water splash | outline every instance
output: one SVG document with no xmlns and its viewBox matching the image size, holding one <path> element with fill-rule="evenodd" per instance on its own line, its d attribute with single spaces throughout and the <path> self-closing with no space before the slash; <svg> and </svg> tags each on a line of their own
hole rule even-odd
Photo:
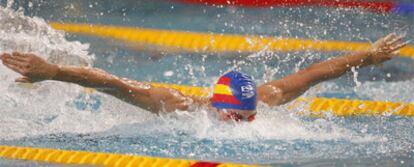
<svg viewBox="0 0 414 167">
<path fill-rule="evenodd" d="M 60 83 L 56 84 L 51 82 L 37 83 L 33 85 L 18 84 L 14 83 L 14 79 L 20 75 L 0 65 L 0 91 L 2 95 L 0 103 L 3 106 L 0 112 L 3 116 L 0 120 L 1 127 L 6 127 L 0 129 L 1 138 L 4 139 L 49 133 L 56 130 L 61 131 L 62 129 L 57 128 L 53 124 L 66 122 L 71 123 L 63 118 L 69 112 L 63 111 L 64 101 L 71 100 L 77 94 L 81 92 L 82 88 Z M 16 51 L 26 53 L 34 53 L 44 58 L 53 63 L 72 65 L 92 66 L 94 56 L 88 53 L 89 46 L 76 41 L 72 42 L 66 40 L 64 32 L 54 30 L 42 19 L 36 17 L 32 18 L 24 16 L 22 11 L 15 11 L 9 8 L 13 2 L 8 0 L 8 8 L 0 7 L 0 52 L 10 53 Z"/>
<path fill-rule="evenodd" d="M 88 51 L 89 45 L 87 44 L 82 44 L 77 41 L 66 41 L 64 32 L 55 30 L 50 27 L 47 22 L 40 18 L 34 17 L 33 18 L 24 16 L 23 12 L 13 11 L 13 9 L 0 7 L 0 34 L 2 37 L 0 40 L 0 51 L 9 53 L 14 51 L 26 53 L 34 53 L 41 56 L 49 61 L 49 62 L 62 64 L 75 65 L 92 66 L 94 57 L 93 55 L 89 55 Z"/>
<path fill-rule="evenodd" d="M 256 163 L 282 162 L 292 160 L 348 158 L 373 155 L 386 156 L 407 152 L 414 142 L 412 129 L 413 119 L 409 118 L 380 117 L 370 118 L 305 118 L 295 115 L 285 106 L 271 108 L 260 106 L 256 121 L 252 123 L 243 123 L 239 124 L 218 122 L 213 114 L 201 109 L 197 112 L 180 112 L 157 116 L 104 94 L 93 92 L 86 93 L 83 88 L 69 84 L 53 82 L 45 82 L 27 86 L 18 85 L 12 82 L 17 75 L 0 66 L 0 93 L 5 96 L 0 97 L 1 110 L 0 127 L 0 141 L 4 143 L 97 151 L 107 151 L 149 155 Z M 55 63 L 82 65 L 92 65 L 93 56 L 88 54 L 88 46 L 75 41 L 71 43 L 64 38 L 64 33 L 52 30 L 43 19 L 26 17 L 21 13 L 5 8 L 0 8 L 0 32 L 4 39 L 0 39 L 0 50 L 8 52 L 15 50 L 36 53 Z M 350 92 L 357 97 L 368 97 L 373 99 L 411 102 L 414 97 L 410 93 L 412 81 L 393 83 L 363 83 L 357 88 L 343 88 L 334 83 L 326 83 L 307 92 L 306 97 L 335 91 L 343 93 Z M 267 61 L 272 57 L 278 57 L 278 54 L 264 52 L 249 57 L 254 60 Z M 269 81 L 280 69 L 272 67 L 264 66 L 266 74 L 262 80 Z M 204 76 L 202 83 L 212 83 L 217 78 Z M 186 71 L 192 73 L 205 70 L 188 66 Z M 302 24 L 291 25 L 297 29 L 304 28 L 313 29 Z M 295 57 L 288 55 L 288 59 L 280 59 L 279 65 Z M 246 66 L 241 61 L 234 66 Z M 177 72 L 177 76 L 186 74 Z M 319 32 L 310 30 L 305 32 Z"/>
</svg>

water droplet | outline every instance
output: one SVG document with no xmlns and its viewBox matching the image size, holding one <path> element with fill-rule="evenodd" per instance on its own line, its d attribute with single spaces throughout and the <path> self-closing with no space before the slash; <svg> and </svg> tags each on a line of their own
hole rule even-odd
<svg viewBox="0 0 414 167">
<path fill-rule="evenodd" d="M 174 74 L 174 72 L 172 71 L 165 71 L 164 74 L 164 76 L 169 77 L 173 76 Z"/>
</svg>

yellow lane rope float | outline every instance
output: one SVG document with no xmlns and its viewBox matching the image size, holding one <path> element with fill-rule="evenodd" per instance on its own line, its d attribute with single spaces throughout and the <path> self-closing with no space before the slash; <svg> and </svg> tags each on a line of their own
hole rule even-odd
<svg viewBox="0 0 414 167">
<path fill-rule="evenodd" d="M 80 151 L 72 151 L 52 149 L 40 148 L 19 147 L 9 146 L 0 146 L 0 157 L 3 158 L 21 160 L 27 160 L 31 161 L 51 163 L 62 164 L 85 165 L 91 165 L 113 167 L 255 167 L 252 165 L 230 164 L 211 162 L 206 162 L 190 160 L 186 160 L 162 158 L 118 154 L 106 153 L 99 153 Z"/>
<path fill-rule="evenodd" d="M 305 108 L 299 108 L 306 111 L 299 111 L 298 113 L 302 115 L 306 115 L 324 117 L 330 114 L 334 116 L 379 116 L 383 115 L 406 116 L 414 116 L 414 104 L 398 102 L 387 102 L 379 101 L 359 100 L 335 99 L 327 98 L 300 98 L 291 103 L 290 108 L 294 110 L 296 106 L 301 106 Z M 179 91 L 184 95 L 191 96 L 208 97 L 211 89 L 207 88 L 188 86 L 169 84 L 151 83 L 152 86 L 157 87 L 163 87 L 175 89 Z"/>
<path fill-rule="evenodd" d="M 338 116 L 383 116 L 387 116 L 391 115 L 396 116 L 407 116 L 411 117 L 414 116 L 414 105 L 409 103 L 395 102 L 374 101 L 364 100 L 352 100 L 342 99 L 320 98 L 312 98 L 306 99 L 302 98 L 295 101 L 292 106 L 299 105 L 297 104 L 305 102 L 309 106 L 303 111 L 298 112 L 304 115 L 319 116 L 321 117 L 329 115 Z"/>
<path fill-rule="evenodd" d="M 71 33 L 76 33 L 94 36 L 103 37 L 129 42 L 156 46 L 167 49 L 180 50 L 191 52 L 218 53 L 229 52 L 251 53 L 265 50 L 270 51 L 290 52 L 291 51 L 328 51 L 351 52 L 367 50 L 371 45 L 370 43 L 362 42 L 356 42 L 334 41 L 322 40 L 318 41 L 305 39 L 283 38 L 277 38 L 265 36 L 241 35 L 219 34 L 179 31 L 165 30 L 130 27 L 125 27 L 101 25 L 62 23 L 49 23 L 53 28 Z M 402 56 L 414 58 L 414 47 L 406 47 L 401 49 L 400 53 Z"/>
</svg>

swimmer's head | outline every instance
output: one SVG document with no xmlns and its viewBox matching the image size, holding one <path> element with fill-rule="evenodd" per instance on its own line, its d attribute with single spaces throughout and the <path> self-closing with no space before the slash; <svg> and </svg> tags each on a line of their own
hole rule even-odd
<svg viewBox="0 0 414 167">
<path fill-rule="evenodd" d="M 211 100 L 212 106 L 220 110 L 241 116 L 246 114 L 244 113 L 255 113 L 256 105 L 256 85 L 252 78 L 249 76 L 236 71 L 231 71 L 220 77 L 216 84 L 214 88 L 214 92 L 213 96 Z M 245 118 L 248 119 L 248 116 Z"/>
</svg>

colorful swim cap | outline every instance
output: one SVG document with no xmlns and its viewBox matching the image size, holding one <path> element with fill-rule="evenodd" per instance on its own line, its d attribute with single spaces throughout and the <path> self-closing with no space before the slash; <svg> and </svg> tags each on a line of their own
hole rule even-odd
<svg viewBox="0 0 414 167">
<path fill-rule="evenodd" d="M 256 85 L 252 78 L 249 76 L 236 71 L 231 71 L 219 78 L 218 82 L 216 84 L 214 89 L 214 93 L 212 99 L 211 99 L 213 107 L 220 109 L 227 109 L 250 110 L 256 110 Z"/>
</svg>

